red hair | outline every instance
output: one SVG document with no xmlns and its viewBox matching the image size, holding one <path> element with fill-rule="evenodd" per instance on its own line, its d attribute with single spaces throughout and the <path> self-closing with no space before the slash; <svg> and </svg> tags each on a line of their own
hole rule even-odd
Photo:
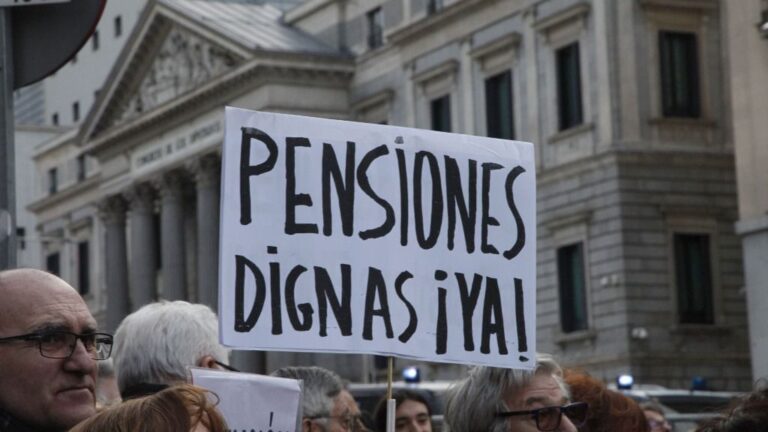
<svg viewBox="0 0 768 432">
<path fill-rule="evenodd" d="M 609 389 L 600 381 L 584 373 L 568 371 L 565 376 L 565 381 L 570 387 L 572 401 L 578 402 L 587 402 L 589 406 L 586 423 L 581 430 L 589 432 L 648 432 L 648 425 L 644 413 L 638 404 L 630 398 L 618 392 Z"/>
</svg>

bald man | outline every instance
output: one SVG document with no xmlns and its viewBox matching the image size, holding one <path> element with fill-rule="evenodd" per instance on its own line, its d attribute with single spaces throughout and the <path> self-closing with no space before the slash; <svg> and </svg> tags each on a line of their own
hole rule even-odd
<svg viewBox="0 0 768 432">
<path fill-rule="evenodd" d="M 107 359 L 111 353 L 112 336 L 96 332 L 97 324 L 78 292 L 60 278 L 42 271 L 30 269 L 0 271 L 0 432 L 41 431 L 64 431 L 95 413 L 95 383 L 97 372 L 97 360 Z"/>
</svg>

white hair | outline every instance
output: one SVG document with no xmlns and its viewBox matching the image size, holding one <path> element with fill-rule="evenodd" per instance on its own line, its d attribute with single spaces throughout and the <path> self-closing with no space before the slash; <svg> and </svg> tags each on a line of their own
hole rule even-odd
<svg viewBox="0 0 768 432">
<path fill-rule="evenodd" d="M 551 375 L 559 385 L 566 397 L 570 397 L 569 390 L 562 377 L 562 369 L 549 354 L 538 354 L 536 366 L 533 371 L 516 369 L 497 368 L 478 366 L 471 369 L 468 377 L 458 383 L 449 391 L 445 408 L 445 421 L 450 431 L 473 432 L 506 432 L 508 428 L 505 418 L 497 418 L 496 413 L 510 409 L 503 400 L 509 395 L 519 391 L 528 385 L 535 375 L 540 374 Z"/>
<path fill-rule="evenodd" d="M 208 306 L 180 301 L 161 301 L 144 306 L 124 319 L 116 331 L 114 339 L 115 347 L 113 358 L 120 393 L 140 383 L 161 384 L 170 384 L 187 380 L 187 367 L 196 365 L 205 356 L 212 356 L 216 361 L 228 362 L 229 351 L 218 342 L 218 323 L 216 315 Z"/>
</svg>

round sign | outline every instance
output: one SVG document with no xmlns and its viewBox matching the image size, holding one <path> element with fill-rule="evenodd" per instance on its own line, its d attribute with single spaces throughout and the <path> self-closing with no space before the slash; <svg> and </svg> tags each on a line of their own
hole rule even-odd
<svg viewBox="0 0 768 432">
<path fill-rule="evenodd" d="M 65 3 L 55 3 L 11 8 L 11 17 L 14 73 L 14 89 L 20 88 L 40 80 L 53 73 L 69 61 L 87 41 L 95 29 L 107 0 L 71 0 Z"/>
</svg>

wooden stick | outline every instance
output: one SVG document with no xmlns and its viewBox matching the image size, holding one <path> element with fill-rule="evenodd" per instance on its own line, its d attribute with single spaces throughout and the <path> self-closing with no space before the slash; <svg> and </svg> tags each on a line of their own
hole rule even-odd
<svg viewBox="0 0 768 432">
<path fill-rule="evenodd" d="M 395 423 L 396 401 L 392 397 L 393 371 L 393 364 L 394 360 L 392 356 L 388 356 L 388 361 L 387 386 L 387 405 L 386 428 L 386 432 L 395 432 Z"/>
</svg>

